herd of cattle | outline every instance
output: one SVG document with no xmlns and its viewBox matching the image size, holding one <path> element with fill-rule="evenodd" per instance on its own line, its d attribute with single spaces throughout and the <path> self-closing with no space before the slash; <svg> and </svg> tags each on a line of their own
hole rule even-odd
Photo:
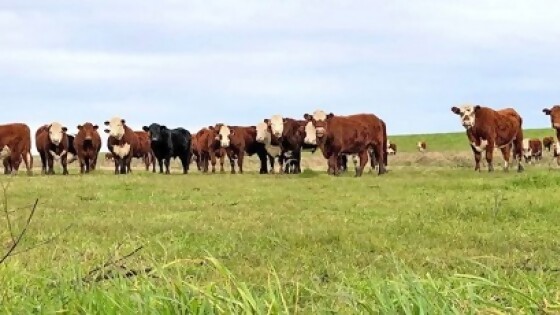
<svg viewBox="0 0 560 315">
<path fill-rule="evenodd" d="M 232 173 L 243 172 L 244 156 L 258 155 L 260 163 L 260 174 L 269 173 L 268 163 L 274 173 L 275 160 L 279 160 L 279 173 L 301 173 L 301 150 L 310 150 L 314 153 L 318 147 L 327 161 L 327 173 L 337 175 L 347 170 L 347 157 L 351 154 L 356 170 L 356 176 L 361 176 L 368 161 L 379 175 L 387 173 L 388 155 L 397 153 L 397 146 L 387 140 L 387 128 L 385 122 L 374 114 L 361 114 L 342 116 L 318 110 L 310 114 L 305 114 L 301 120 L 274 115 L 253 126 L 232 126 L 221 123 L 201 129 L 194 135 L 184 128 L 171 129 L 155 123 L 136 131 L 127 126 L 125 119 L 116 117 L 104 122 L 108 136 L 106 159 L 114 161 L 115 174 L 131 173 L 131 159 L 141 157 L 147 170 L 156 171 L 156 161 L 159 165 L 159 172 L 169 174 L 170 159 L 179 158 L 185 175 L 193 161 L 201 172 L 215 172 L 218 159 L 220 164 L 220 171 L 224 172 L 224 163 L 227 156 Z M 522 117 L 512 108 L 497 110 L 480 106 L 465 105 L 460 107 L 452 107 L 452 112 L 459 116 L 474 155 L 476 171 L 480 171 L 480 162 L 484 152 L 489 171 L 493 171 L 493 153 L 495 148 L 500 149 L 505 162 L 504 170 L 508 170 L 512 154 L 517 163 L 518 172 L 523 170 L 522 160 L 541 159 L 543 148 L 552 149 L 560 165 L 560 156 L 557 151 L 560 141 L 560 105 L 542 111 L 551 117 L 552 126 L 557 132 L 557 141 L 552 137 L 541 139 L 523 139 Z M 54 174 L 53 163 L 59 160 L 64 175 L 68 174 L 67 164 L 79 161 L 80 173 L 87 173 L 95 169 L 102 143 L 98 125 L 89 122 L 77 126 L 78 134 L 70 135 L 66 127 L 57 122 L 40 126 L 35 134 L 36 148 L 40 155 L 42 174 Z M 0 154 L 6 174 L 16 173 L 23 160 L 28 173 L 32 175 L 33 159 L 31 152 L 31 130 L 25 123 L 0 124 Z M 427 150 L 426 141 L 419 141 L 416 146 L 421 153 Z"/>
</svg>

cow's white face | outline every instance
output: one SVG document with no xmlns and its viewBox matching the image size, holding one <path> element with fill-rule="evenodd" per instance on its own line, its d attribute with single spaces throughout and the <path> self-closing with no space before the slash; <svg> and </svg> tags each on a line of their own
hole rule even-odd
<svg viewBox="0 0 560 315">
<path fill-rule="evenodd" d="M 325 134 L 327 115 L 323 110 L 315 110 L 312 116 L 315 123 L 315 129 L 317 137 L 321 137 Z"/>
<path fill-rule="evenodd" d="M 9 157 L 11 155 L 11 151 L 9 147 L 6 144 L 0 151 L 0 159 L 2 160 Z"/>
<path fill-rule="evenodd" d="M 479 106 L 466 105 L 459 107 L 460 108 L 455 107 L 452 109 L 455 114 L 459 115 L 461 122 L 462 126 L 463 126 L 468 129 L 469 128 L 473 127 L 475 124 L 475 115 L 476 111 Z"/>
<path fill-rule="evenodd" d="M 67 130 L 67 128 L 62 126 L 61 124 L 57 122 L 53 122 L 49 127 L 49 138 L 51 142 L 55 145 L 59 145 L 62 141 L 64 134 Z"/>
<path fill-rule="evenodd" d="M 109 134 L 109 136 L 116 138 L 118 140 L 122 139 L 125 133 L 125 120 L 118 117 L 114 117 L 108 121 L 104 122 L 105 126 L 108 126 L 108 129 L 105 129 L 105 132 Z"/>
<path fill-rule="evenodd" d="M 262 122 L 256 125 L 256 141 L 261 143 L 265 143 L 268 133 L 268 124 L 264 122 Z"/>
<path fill-rule="evenodd" d="M 316 130 L 312 122 L 310 120 L 305 126 L 305 134 L 304 143 L 311 145 L 316 145 L 317 143 L 317 139 Z"/>
<path fill-rule="evenodd" d="M 230 146 L 230 137 L 231 131 L 229 127 L 225 125 L 222 125 L 219 130 L 219 136 L 221 147 L 225 148 Z"/>
<path fill-rule="evenodd" d="M 281 137 L 283 133 L 283 129 L 284 125 L 283 119 L 281 115 L 275 115 L 271 117 L 270 121 L 270 125 L 271 133 L 276 137 Z"/>
</svg>

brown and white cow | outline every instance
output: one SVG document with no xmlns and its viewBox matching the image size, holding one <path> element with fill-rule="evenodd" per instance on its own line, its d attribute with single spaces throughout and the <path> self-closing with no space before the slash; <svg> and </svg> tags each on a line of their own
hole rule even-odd
<svg viewBox="0 0 560 315">
<path fill-rule="evenodd" d="M 541 140 L 537 138 L 529 139 L 528 140 L 527 138 L 523 140 L 523 154 L 525 159 L 525 163 L 529 162 L 534 163 L 534 161 L 537 161 L 542 159 L 542 155 L 543 147 Z"/>
<path fill-rule="evenodd" d="M 218 138 L 217 132 L 213 126 L 209 127 L 200 129 L 192 138 L 191 145 L 193 149 L 193 155 L 196 155 L 197 159 L 197 168 L 204 173 L 208 173 L 209 169 L 209 164 L 211 164 L 212 170 L 212 174 L 216 172 L 217 157 L 220 159 L 220 172 L 225 174 L 224 164 L 227 153 L 225 149 L 221 147 Z"/>
<path fill-rule="evenodd" d="M 425 152 L 427 149 L 427 145 L 426 141 L 421 141 L 417 142 L 417 149 L 421 152 Z"/>
<path fill-rule="evenodd" d="M 53 123 L 39 127 L 35 134 L 36 144 L 36 148 L 40 155 L 42 166 L 42 174 L 46 174 L 48 175 L 55 174 L 53 166 L 55 160 L 60 161 L 63 171 L 63 175 L 68 175 L 67 164 L 68 164 L 67 155 L 69 148 L 67 128 L 58 122 L 53 122 Z"/>
<path fill-rule="evenodd" d="M 551 150 L 552 145 L 554 142 L 554 138 L 549 136 L 548 137 L 544 137 L 542 141 L 544 149 L 545 148 L 549 153 Z"/>
<path fill-rule="evenodd" d="M 101 148 L 101 138 L 98 129 L 100 127 L 89 122 L 77 126 L 78 132 L 74 139 L 74 145 L 79 162 L 81 174 L 88 173 L 96 168 L 98 155 Z"/>
<path fill-rule="evenodd" d="M 283 165 L 285 161 L 282 153 L 282 149 L 279 142 L 277 137 L 273 137 L 269 129 L 269 125 L 266 120 L 256 125 L 256 135 L 255 140 L 260 143 L 264 144 L 265 149 L 270 159 L 271 173 L 275 173 L 274 167 L 274 163 L 275 159 L 278 159 L 279 165 L 279 173 L 283 173 L 284 171 Z"/>
<path fill-rule="evenodd" d="M 130 163 L 135 153 L 138 149 L 139 145 L 137 136 L 132 129 L 127 126 L 125 119 L 118 117 L 114 117 L 109 120 L 104 122 L 104 125 L 109 127 L 103 131 L 108 134 L 107 146 L 110 152 L 113 154 L 115 166 L 115 174 L 124 174 L 131 173 Z"/>
<path fill-rule="evenodd" d="M 141 159 L 145 166 L 146 171 L 149 171 L 150 165 L 151 163 L 152 167 L 152 172 L 156 173 L 156 160 L 153 152 L 151 146 L 151 141 L 148 132 L 142 130 L 140 131 L 134 131 L 138 139 L 138 149 L 134 153 L 134 157 Z"/>
<path fill-rule="evenodd" d="M 372 149 L 375 159 L 379 165 L 378 175 L 386 173 L 387 140 L 385 123 L 376 116 L 372 114 L 361 114 L 346 116 L 336 116 L 332 113 L 327 114 L 321 110 L 317 110 L 311 115 L 307 114 L 303 115 L 306 120 L 312 122 L 316 132 L 317 143 L 323 154 L 323 156 L 329 160 L 330 169 L 332 169 L 334 175 L 338 175 L 338 159 L 341 154 L 358 154 L 360 161 L 360 166 L 356 168 L 356 177 L 361 176 L 364 168 L 367 163 L 370 149 Z"/>
<path fill-rule="evenodd" d="M 23 123 L 12 123 L 10 124 L 0 125 L 0 159 L 2 160 L 4 167 L 4 172 L 9 173 L 16 174 L 23 159 L 26 166 L 27 172 L 28 175 L 32 175 L 33 162 L 33 158 L 31 154 L 31 134 L 29 126 Z"/>
<path fill-rule="evenodd" d="M 504 171 L 508 171 L 511 151 L 513 149 L 513 156 L 517 163 L 517 168 L 518 172 L 522 172 L 524 168 L 522 164 L 523 152 L 523 142 L 522 117 L 512 108 L 508 108 L 496 110 L 478 105 L 466 105 L 459 107 L 452 107 L 451 111 L 460 117 L 461 123 L 465 129 L 475 158 L 475 171 L 480 171 L 480 162 L 483 151 L 485 154 L 489 172 L 494 171 L 493 162 L 493 156 L 494 148 L 497 147 L 502 151 L 504 162 Z"/>
<path fill-rule="evenodd" d="M 230 126 L 220 123 L 212 128 L 218 132 L 217 138 L 220 143 L 220 146 L 225 149 L 230 158 L 231 172 L 235 174 L 235 171 L 233 159 L 237 159 L 238 170 L 241 175 L 243 172 L 243 164 L 245 155 L 251 156 L 257 154 L 260 161 L 260 167 L 259 174 L 268 174 L 267 163 L 268 156 L 264 144 L 256 141 L 256 126 Z"/>
<path fill-rule="evenodd" d="M 387 153 L 390 155 L 396 155 L 397 153 L 397 146 L 396 144 L 391 142 L 388 139 L 387 144 L 388 142 L 387 149 Z"/>
<path fill-rule="evenodd" d="M 554 143 L 556 150 L 560 150 L 560 105 L 555 105 L 548 109 L 547 108 L 543 109 L 543 111 L 546 115 L 550 116 L 551 124 L 552 128 L 556 131 L 556 140 Z M 559 166 L 560 164 L 560 155 L 556 154 L 554 155 L 557 159 L 557 162 Z"/>
</svg>

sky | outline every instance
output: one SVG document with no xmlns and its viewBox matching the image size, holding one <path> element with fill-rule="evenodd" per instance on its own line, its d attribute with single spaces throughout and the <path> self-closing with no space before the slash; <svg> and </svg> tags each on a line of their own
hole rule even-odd
<svg viewBox="0 0 560 315">
<path fill-rule="evenodd" d="M 59 121 L 75 134 L 77 125 L 89 121 L 100 125 L 113 116 L 123 117 L 134 130 L 156 121 L 171 128 L 181 126 L 194 133 L 202 127 L 221 122 L 237 125 L 253 125 L 275 114 L 299 119 L 305 113 L 320 109 L 338 114 L 375 113 L 387 123 L 389 134 L 399 134 L 462 131 L 458 117 L 451 113 L 450 107 L 466 103 L 480 104 L 494 108 L 513 107 L 523 116 L 525 128 L 549 127 L 549 120 L 540 110 L 560 102 L 560 77 L 556 72 L 560 67 L 560 18 L 560 0 L 474 0 L 466 1 L 432 0 L 415 1 L 393 0 L 380 1 L 324 0 L 155 1 L 109 0 L 60 1 L 52 0 L 1 0 L 0 5 L 0 103 L 0 123 L 25 122 L 34 130 L 42 124 Z"/>
</svg>

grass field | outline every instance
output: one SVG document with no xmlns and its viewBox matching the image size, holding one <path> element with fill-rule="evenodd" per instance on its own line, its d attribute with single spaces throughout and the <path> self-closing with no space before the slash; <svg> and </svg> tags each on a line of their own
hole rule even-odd
<svg viewBox="0 0 560 315">
<path fill-rule="evenodd" d="M 0 309 L 2 313 L 25 314 L 33 313 L 162 314 L 180 313 L 215 314 L 279 314 L 367 313 L 398 314 L 537 314 L 556 314 L 560 312 L 560 240 L 558 236 L 560 171 L 548 152 L 538 165 L 527 165 L 525 173 L 475 173 L 464 134 L 390 137 L 403 152 L 389 159 L 390 172 L 382 177 L 366 173 L 362 178 L 353 178 L 350 173 L 335 179 L 324 174 L 326 163 L 319 154 L 305 154 L 303 165 L 308 169 L 301 175 L 257 175 L 255 157 L 249 160 L 249 173 L 241 175 L 220 174 L 204 175 L 195 170 L 187 176 L 179 174 L 176 162 L 173 174 L 168 176 L 146 172 L 136 163 L 133 175 L 113 176 L 107 163 L 95 174 L 80 176 L 74 164 L 70 169 L 71 175 L 0 177 L 7 189 L 7 211 L 16 232 L 22 228 L 35 197 L 39 199 L 37 210 L 25 237 L 13 256 L 0 266 Z M 0 220 L 0 245 L 6 248 L 12 244 L 5 214 Z M 432 143 L 427 153 L 414 152 L 417 137 Z M 550 130 L 526 132 L 532 136 L 550 135 Z"/>
</svg>

